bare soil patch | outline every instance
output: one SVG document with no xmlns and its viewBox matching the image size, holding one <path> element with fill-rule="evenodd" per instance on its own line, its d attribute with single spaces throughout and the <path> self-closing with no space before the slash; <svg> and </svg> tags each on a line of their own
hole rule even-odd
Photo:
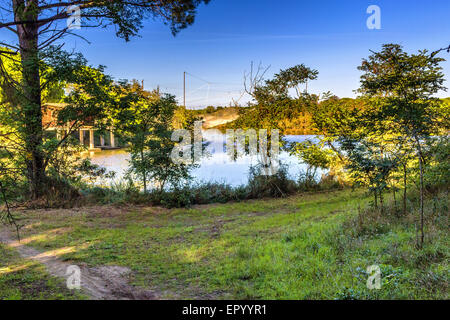
<svg viewBox="0 0 450 320">
<path fill-rule="evenodd" d="M 140 289 L 129 284 L 129 280 L 132 273 L 129 268 L 117 266 L 110 266 L 90 267 L 83 265 L 79 265 L 81 273 L 81 290 L 92 299 L 97 300 L 153 300 L 158 299 L 159 294 L 154 291 Z M 77 249 L 70 247 L 44 252 L 42 252 L 17 241 L 13 233 L 9 232 L 6 228 L 0 228 L 0 241 L 6 245 L 15 249 L 23 258 L 32 260 L 44 264 L 50 275 L 62 278 L 66 280 L 68 267 L 72 265 L 70 262 L 60 260 L 59 255 Z"/>
</svg>

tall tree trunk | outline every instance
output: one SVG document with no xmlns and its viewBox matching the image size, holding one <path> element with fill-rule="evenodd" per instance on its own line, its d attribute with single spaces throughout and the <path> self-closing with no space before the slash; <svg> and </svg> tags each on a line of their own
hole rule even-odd
<svg viewBox="0 0 450 320">
<path fill-rule="evenodd" d="M 420 243 L 419 247 L 421 248 L 423 247 L 424 239 L 424 194 L 423 169 L 423 165 L 422 152 L 420 142 L 417 138 L 417 142 L 419 153 L 419 158 L 420 178 L 420 228 L 421 232 Z"/>
<path fill-rule="evenodd" d="M 376 188 L 374 191 L 374 196 L 375 204 L 374 202 L 375 206 L 375 209 L 378 209 L 377 193 L 377 192 Z"/>
<path fill-rule="evenodd" d="M 406 206 L 407 200 L 406 202 L 407 192 L 407 169 L 406 164 L 403 164 L 404 176 L 404 182 L 403 199 L 403 215 L 406 215 Z"/>
<path fill-rule="evenodd" d="M 32 21 L 26 24 L 17 24 L 17 30 L 20 47 L 22 70 L 22 97 L 21 106 L 24 126 L 23 131 L 27 153 L 26 165 L 31 197 L 36 199 L 43 195 L 45 188 L 44 184 L 45 180 L 44 155 L 42 150 L 43 138 L 40 79 L 39 66 L 38 41 L 38 24 L 33 21 L 37 21 L 38 17 L 36 8 L 37 0 L 28 2 L 24 8 L 24 1 L 14 0 L 15 21 Z"/>
<path fill-rule="evenodd" d="M 143 177 L 144 193 L 147 193 L 147 178 L 146 171 L 144 163 L 144 155 L 143 146 L 140 151 L 141 159 L 142 169 L 143 167 L 142 173 Z"/>
<path fill-rule="evenodd" d="M 393 192 L 394 205 L 395 209 L 395 210 L 397 214 L 397 206 L 396 193 L 395 186 L 394 184 L 392 188 Z"/>
<path fill-rule="evenodd" d="M 384 201 L 381 187 L 379 193 L 380 205 L 381 214 L 384 214 Z"/>
</svg>

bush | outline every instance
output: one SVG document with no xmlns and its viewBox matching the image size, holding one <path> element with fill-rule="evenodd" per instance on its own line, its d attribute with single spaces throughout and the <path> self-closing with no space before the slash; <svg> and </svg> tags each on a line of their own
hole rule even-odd
<svg viewBox="0 0 450 320">
<path fill-rule="evenodd" d="M 81 195 L 77 188 L 73 186 L 70 182 L 62 178 L 46 177 L 46 189 L 47 191 L 45 195 L 48 207 L 70 207 L 74 206 L 76 202 L 80 200 Z"/>
<path fill-rule="evenodd" d="M 161 205 L 168 208 L 190 207 L 193 203 L 192 204 L 192 199 L 190 191 L 188 187 L 182 188 L 175 188 L 170 191 L 155 191 L 149 194 L 151 201 L 154 205 Z"/>
<path fill-rule="evenodd" d="M 251 198 L 276 197 L 283 197 L 295 193 L 298 189 L 295 181 L 291 180 L 288 175 L 288 169 L 286 165 L 280 164 L 278 171 L 273 175 L 268 176 L 263 174 L 263 167 L 259 165 L 251 167 L 250 168 L 248 187 L 248 197 Z"/>
<path fill-rule="evenodd" d="M 246 199 L 249 195 L 245 186 L 233 187 L 225 183 L 209 182 L 207 183 L 200 183 L 193 186 L 176 187 L 167 191 L 154 191 L 150 193 L 151 202 L 156 205 L 162 205 L 169 208 L 178 207 L 188 207 L 192 205 L 200 204 L 223 203 L 231 201 L 238 201 Z"/>
<path fill-rule="evenodd" d="M 139 204 L 148 202 L 150 200 L 146 194 L 140 192 L 139 188 L 136 187 L 131 180 L 127 181 L 120 181 L 111 185 L 110 187 L 100 187 L 96 186 L 86 189 L 82 190 L 82 193 L 85 198 L 85 203 L 98 203 L 105 204 L 116 203 L 121 204 L 130 203 Z"/>
<path fill-rule="evenodd" d="M 170 208 L 215 203 L 224 203 L 232 201 L 238 201 L 268 197 L 284 197 L 300 191 L 306 191 L 336 188 L 340 185 L 333 180 L 324 178 L 319 182 L 305 184 L 301 181 L 297 182 L 289 178 L 287 165 L 281 164 L 276 174 L 269 176 L 263 175 L 263 166 L 255 166 L 250 168 L 248 184 L 235 187 L 223 182 L 203 182 L 187 185 L 176 185 L 162 190 L 154 189 L 144 193 L 131 179 L 120 181 L 108 187 L 101 187 L 97 186 L 89 187 L 84 184 L 79 184 L 81 191 L 75 188 L 79 185 L 73 183 L 60 181 L 53 187 L 55 198 L 51 201 L 51 205 L 58 205 L 56 199 L 63 199 L 64 206 L 72 206 L 82 204 L 125 204 L 129 203 L 136 204 L 147 204 L 158 205 Z"/>
<path fill-rule="evenodd" d="M 214 113 L 216 110 L 217 109 L 213 106 L 208 106 L 207 108 L 206 106 L 205 112 L 208 114 Z"/>
<path fill-rule="evenodd" d="M 237 201 L 242 200 L 247 198 L 247 193 L 244 187 L 237 187 L 235 188 L 225 183 L 219 183 L 209 182 L 207 183 L 199 184 L 191 189 L 193 199 L 193 203 L 198 204 L 221 203 L 232 201 Z"/>
</svg>

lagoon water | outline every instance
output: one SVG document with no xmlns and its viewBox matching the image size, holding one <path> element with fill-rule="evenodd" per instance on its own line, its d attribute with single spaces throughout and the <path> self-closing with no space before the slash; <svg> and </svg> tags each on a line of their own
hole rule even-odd
<svg viewBox="0 0 450 320">
<path fill-rule="evenodd" d="M 209 156 L 202 159 L 200 166 L 191 172 L 196 182 L 224 182 L 233 186 L 243 185 L 247 183 L 249 170 L 250 166 L 258 163 L 256 157 L 245 156 L 240 158 L 235 161 L 230 160 L 222 148 L 216 146 L 222 143 L 224 136 L 203 134 L 204 140 L 211 143 L 207 148 Z M 90 153 L 90 157 L 93 163 L 106 167 L 110 171 L 116 172 L 114 180 L 120 182 L 129 164 L 130 154 L 124 149 L 121 150 L 110 150 L 94 153 Z M 284 152 L 280 152 L 280 161 L 288 166 L 289 173 L 292 178 L 297 178 L 300 172 L 306 169 L 306 165 L 299 163 L 298 159 Z M 295 136 L 286 136 L 285 140 L 291 142 L 300 142 L 308 139 L 315 140 L 315 136 Z M 113 181 L 101 181 L 100 184 L 109 184 Z"/>
</svg>

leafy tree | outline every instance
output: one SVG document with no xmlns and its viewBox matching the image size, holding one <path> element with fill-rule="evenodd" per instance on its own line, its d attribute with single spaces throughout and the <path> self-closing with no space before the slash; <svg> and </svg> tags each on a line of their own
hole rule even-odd
<svg viewBox="0 0 450 320">
<path fill-rule="evenodd" d="M 344 159 L 336 143 L 340 136 L 352 134 L 357 130 L 364 129 L 354 124 L 366 107 L 364 101 L 351 99 L 341 99 L 328 92 L 323 94 L 320 101 L 316 100 L 315 103 L 309 104 L 307 110 L 311 113 L 312 121 L 312 125 L 316 132 L 321 135 L 318 137 L 322 145 L 326 146 L 335 152 L 338 157 L 344 162 Z"/>
<path fill-rule="evenodd" d="M 423 142 L 439 131 L 438 112 L 443 102 L 433 96 L 440 90 L 446 90 L 443 85 L 444 79 L 440 63 L 445 60 L 425 50 L 420 51 L 416 54 L 407 54 L 400 45 L 392 44 L 386 44 L 380 52 L 373 53 L 368 59 L 364 59 L 359 69 L 364 72 L 361 78 L 361 92 L 366 96 L 380 99 L 380 108 L 375 116 L 391 124 L 392 131 L 399 130 L 399 134 L 403 136 L 403 140 L 408 142 L 414 147 L 419 165 L 420 174 L 420 225 L 421 237 L 418 245 L 422 247 L 424 240 L 424 171 L 425 153 L 423 149 Z"/>
<path fill-rule="evenodd" d="M 113 122 L 118 134 L 128 143 L 131 156 L 129 174 L 137 176 L 143 185 L 145 193 L 148 189 L 148 182 L 153 181 L 162 191 L 167 184 L 176 185 L 180 182 L 189 178 L 189 171 L 196 165 L 177 164 L 172 161 L 171 153 L 176 143 L 171 140 L 172 133 L 175 128 L 174 115 L 178 107 L 174 97 L 170 95 L 160 95 L 157 91 L 151 92 L 143 90 L 135 80 L 132 84 L 120 83 L 121 98 L 123 103 L 112 116 Z"/>
<path fill-rule="evenodd" d="M 309 140 L 306 141 L 289 145 L 290 154 L 297 157 L 303 161 L 307 165 L 307 169 L 305 173 L 305 181 L 306 187 L 312 187 L 316 182 L 316 175 L 318 168 L 323 170 L 329 168 L 333 159 L 334 154 L 332 150 L 328 149 L 324 150 L 316 143 Z"/>
<path fill-rule="evenodd" d="M 205 112 L 208 114 L 214 113 L 216 110 L 217 109 L 213 106 L 209 106 L 205 108 Z"/>
<path fill-rule="evenodd" d="M 329 91 L 322 95 L 321 99 L 309 104 L 307 110 L 311 115 L 311 121 L 312 129 L 319 134 L 315 137 L 318 140 L 316 153 L 320 151 L 333 160 L 329 164 L 329 168 L 328 177 L 333 179 L 341 184 L 353 183 L 355 178 L 349 170 L 348 165 L 349 158 L 342 147 L 342 137 L 346 137 L 352 140 L 358 139 L 356 137 L 361 137 L 365 129 L 365 123 L 358 124 L 358 120 L 367 108 L 364 101 L 360 99 L 351 99 L 345 98 L 341 99 L 333 95 Z"/>
<path fill-rule="evenodd" d="M 38 199 L 44 191 L 46 178 L 45 169 L 46 156 L 43 151 L 44 130 L 42 123 L 43 88 L 53 85 L 51 81 L 43 84 L 41 80 L 44 69 L 41 62 L 51 58 L 45 51 L 68 34 L 75 34 L 66 26 L 66 21 L 69 16 L 67 8 L 76 4 L 81 10 L 81 18 L 86 23 L 83 27 L 95 27 L 112 25 L 116 27 L 116 35 L 128 41 L 132 37 L 137 35 L 144 19 L 151 17 L 157 18 L 170 25 L 173 35 L 193 23 L 197 6 L 210 0 L 134 0 L 130 1 L 112 0 L 76 0 L 66 2 L 47 0 L 13 0 L 5 2 L 0 9 L 1 14 L 0 29 L 10 30 L 17 39 L 16 43 L 0 42 L 0 44 L 16 52 L 0 51 L 0 56 L 12 59 L 17 59 L 20 63 L 20 81 L 15 83 L 11 74 L 2 71 L 2 76 L 8 78 L 8 82 L 14 83 L 15 96 L 20 98 L 16 105 L 21 116 L 20 121 L 23 128 L 25 147 L 27 153 L 26 164 L 31 196 Z M 59 72 L 69 71 L 63 68 L 54 73 L 57 80 L 60 76 Z M 62 47 L 64 43 L 60 43 L 58 48 Z M 2 65 L 0 70 L 5 70 Z M 20 59 L 15 58 L 19 55 Z"/>
<path fill-rule="evenodd" d="M 85 150 L 72 135 L 76 131 L 83 125 L 93 125 L 99 127 L 105 123 L 108 108 L 115 108 L 110 89 L 113 83 L 111 79 L 103 73 L 103 67 L 95 68 L 87 66 L 86 60 L 79 54 L 70 54 L 56 48 L 51 47 L 46 50 L 47 54 L 41 62 L 42 68 L 42 74 L 41 81 L 43 85 L 42 95 L 44 104 L 52 98 L 61 103 L 53 113 L 55 121 L 43 124 L 43 129 L 57 126 L 58 130 L 52 132 L 46 131 L 42 138 L 42 145 L 40 150 L 43 156 L 43 167 L 46 173 L 45 183 L 44 181 L 46 202 L 38 202 L 44 205 L 68 203 L 81 195 L 75 187 L 82 187 L 87 179 L 91 181 L 106 174 L 105 170 L 80 157 L 79 153 Z M 0 88 L 1 103 L 0 108 L 0 147 L 3 151 L 0 161 L 1 173 L 6 180 L 15 181 L 11 188 L 24 194 L 28 193 L 21 187 L 27 182 L 26 178 L 29 171 L 28 167 L 30 155 L 26 147 L 27 131 L 23 125 L 23 116 L 22 109 L 17 107 L 23 98 L 14 87 L 20 80 L 20 73 L 15 73 L 15 77 L 10 81 L 3 76 Z M 17 65 L 16 61 L 8 60 L 11 75 Z M 62 96 L 61 91 L 69 85 L 71 89 L 67 95 Z M 51 82 L 50 86 L 44 85 Z"/>
<path fill-rule="evenodd" d="M 253 98 L 253 102 L 246 108 L 240 108 L 240 118 L 235 122 L 237 127 L 258 129 L 263 128 L 268 130 L 273 129 L 278 129 L 284 132 L 285 126 L 284 120 L 294 118 L 309 103 L 317 97 L 304 93 L 300 93 L 299 85 L 306 82 L 309 79 L 313 80 L 317 78 L 318 72 L 303 65 L 299 65 L 282 71 L 274 75 L 273 79 L 268 80 L 264 80 L 264 76 L 267 70 L 259 66 L 255 72 L 252 65 L 250 73 L 245 75 L 245 89 L 249 95 Z M 289 95 L 289 90 L 295 88 L 299 96 L 295 98 Z"/>
<path fill-rule="evenodd" d="M 343 136 L 339 138 L 340 147 L 346 155 L 347 161 L 346 167 L 350 172 L 352 177 L 357 184 L 363 184 L 368 186 L 369 190 L 374 196 L 374 205 L 378 209 L 378 199 L 380 203 L 381 211 L 384 211 L 383 193 L 388 187 L 388 179 L 393 170 L 397 167 L 397 163 L 398 159 L 391 156 L 392 153 L 387 150 L 386 146 L 382 140 L 373 139 L 373 137 L 359 137 Z"/>
<path fill-rule="evenodd" d="M 250 129 L 259 130 L 264 129 L 268 131 L 270 140 L 270 134 L 271 130 L 279 130 L 279 145 L 277 148 L 284 146 L 283 135 L 290 120 L 298 116 L 301 111 L 304 111 L 307 105 L 315 101 L 316 96 L 310 95 L 306 93 L 300 93 L 299 86 L 304 83 L 309 79 L 313 80 L 317 78 L 318 72 L 303 65 L 299 65 L 285 70 L 282 70 L 271 79 L 265 81 L 264 77 L 267 70 L 260 65 L 255 71 L 252 63 L 250 72 L 245 74 L 245 90 L 254 99 L 247 108 L 239 108 L 240 117 L 234 123 L 234 127 L 245 130 Z M 265 152 L 259 152 L 261 157 L 260 162 L 268 169 L 272 168 L 271 160 Z M 293 97 L 289 94 L 289 90 L 295 88 L 299 96 Z"/>
<path fill-rule="evenodd" d="M 299 85 L 305 84 L 305 93 L 307 93 L 307 88 L 308 80 L 316 80 L 318 76 L 318 71 L 305 66 L 304 64 L 301 64 L 281 71 L 275 75 L 273 80 L 267 81 L 266 84 L 272 91 L 277 93 L 284 92 L 292 88 L 296 90 L 297 97 L 300 97 L 302 93 Z"/>
<path fill-rule="evenodd" d="M 196 110 L 186 109 L 186 107 L 184 106 L 178 106 L 174 113 L 173 125 L 175 129 L 193 128 L 194 122 L 197 121 L 201 121 L 201 119 L 196 112 Z"/>
</svg>

